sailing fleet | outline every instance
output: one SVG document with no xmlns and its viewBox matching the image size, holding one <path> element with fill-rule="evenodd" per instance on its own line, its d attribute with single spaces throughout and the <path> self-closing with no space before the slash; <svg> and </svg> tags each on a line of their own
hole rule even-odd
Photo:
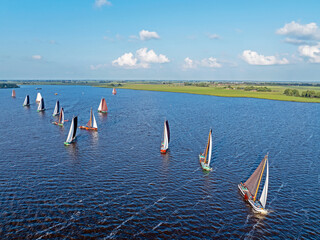
<svg viewBox="0 0 320 240">
<path fill-rule="evenodd" d="M 269 174 L 268 153 L 262 160 L 259 165 L 250 177 L 243 183 L 241 182 L 238 186 L 239 191 L 252 208 L 255 213 L 265 214 L 269 213 L 266 208 L 269 180 Z M 210 166 L 212 155 L 212 129 L 210 129 L 206 146 L 204 152 L 199 154 L 199 162 L 203 171 L 208 172 L 213 170 Z M 163 135 L 160 150 L 161 154 L 166 154 L 169 148 L 170 138 L 170 130 L 168 120 L 164 120 Z M 63 144 L 67 146 L 75 142 L 78 125 L 78 117 L 76 116 L 72 118 L 72 119 L 68 135 L 66 140 Z M 64 126 L 65 119 L 64 114 L 64 109 L 60 107 L 59 99 L 57 100 L 54 109 L 53 116 L 59 116 L 57 121 L 51 122 L 54 124 L 60 126 Z M 85 126 L 80 126 L 79 129 L 97 131 L 98 129 L 97 123 L 91 107 L 89 120 Z M 44 99 L 39 92 L 37 95 L 36 101 L 38 104 L 37 112 L 41 112 L 45 111 Z M 99 113 L 107 113 L 108 109 L 105 98 L 102 98 L 99 105 L 98 110 Z M 258 200 L 257 198 L 262 181 L 263 174 L 265 175 L 263 189 Z M 30 99 L 28 94 L 26 96 L 22 106 L 30 106 Z M 16 96 L 15 89 L 11 92 L 14 99 Z M 116 96 L 116 89 L 113 88 L 112 94 Z"/>
</svg>

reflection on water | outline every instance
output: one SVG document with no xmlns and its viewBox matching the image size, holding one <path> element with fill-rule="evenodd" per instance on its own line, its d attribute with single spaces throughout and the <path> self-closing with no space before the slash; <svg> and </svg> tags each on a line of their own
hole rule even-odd
<svg viewBox="0 0 320 240">
<path fill-rule="evenodd" d="M 93 145 L 97 145 L 99 139 L 99 135 L 97 131 L 92 131 L 90 132 L 92 143 Z"/>
<path fill-rule="evenodd" d="M 45 97 L 49 113 L 37 113 L 37 104 L 33 104 L 28 108 L 23 108 L 22 103 L 27 93 L 31 99 L 37 99 L 35 87 L 23 86 L 16 90 L 17 99 L 13 100 L 9 89 L 0 90 L 0 108 L 2 115 L 0 119 L 0 175 L 0 239 L 59 239 L 64 238 L 84 239 L 88 238 L 145 239 L 268 239 L 276 237 L 280 239 L 316 239 L 320 231 L 318 205 L 319 182 L 320 130 L 319 126 L 320 104 L 312 104 L 236 98 L 229 98 L 173 93 L 124 90 L 115 96 L 111 96 L 112 89 L 70 86 L 42 86 L 41 94 Z M 269 213 L 265 215 L 255 214 L 239 193 L 237 184 L 250 176 L 269 150 L 270 176 L 267 206 Z M 88 122 L 88 111 L 93 105 L 99 132 L 78 130 L 76 142 L 67 147 L 63 144 L 69 132 L 72 116 L 79 116 L 79 122 Z M 214 132 L 212 163 L 213 172 L 203 172 L 199 164 L 198 154 L 204 149 L 210 126 Z M 57 99 L 56 92 L 70 122 L 66 122 L 64 128 L 51 124 L 54 119 L 51 114 Z M 167 154 L 160 154 L 160 144 L 162 137 L 164 119 L 169 119 L 171 134 L 170 146 Z M 109 114 L 97 114 L 97 108 L 102 96 L 106 98 L 109 110 Z"/>
<path fill-rule="evenodd" d="M 108 113 L 102 113 L 98 112 L 98 114 L 99 120 L 103 123 L 105 123 L 107 119 Z"/>
</svg>

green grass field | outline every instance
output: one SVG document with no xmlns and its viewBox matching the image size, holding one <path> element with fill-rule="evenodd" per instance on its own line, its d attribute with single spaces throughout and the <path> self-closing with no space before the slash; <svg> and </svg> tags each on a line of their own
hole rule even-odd
<svg viewBox="0 0 320 240">
<path fill-rule="evenodd" d="M 169 92 L 184 93 L 207 95 L 226 97 L 238 97 L 255 98 L 275 100 L 285 101 L 304 102 L 309 102 L 320 103 L 320 98 L 311 98 L 299 97 L 287 96 L 283 94 L 284 90 L 287 88 L 297 89 L 300 93 L 303 91 L 309 90 L 320 91 L 320 87 L 298 86 L 265 86 L 273 90 L 270 92 L 264 92 L 246 91 L 239 89 L 229 89 L 223 88 L 229 84 L 218 86 L 201 87 L 193 86 L 185 86 L 181 83 L 173 84 L 152 84 L 130 83 L 120 83 L 123 85 L 116 88 L 119 88 L 138 90 L 157 91 Z M 238 87 L 248 86 L 249 85 L 230 85 L 235 88 Z M 101 84 L 103 85 L 98 85 L 98 87 L 111 87 L 113 86 Z"/>
</svg>

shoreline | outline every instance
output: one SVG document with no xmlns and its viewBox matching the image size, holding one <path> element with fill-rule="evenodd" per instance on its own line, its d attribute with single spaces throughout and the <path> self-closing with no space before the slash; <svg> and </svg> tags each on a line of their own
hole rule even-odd
<svg viewBox="0 0 320 240">
<path fill-rule="evenodd" d="M 213 96 L 220 97 L 245 98 L 250 98 L 271 100 L 280 101 L 294 102 L 311 103 L 320 103 L 320 98 L 309 98 L 299 97 L 287 96 L 278 92 L 265 93 L 255 92 L 248 92 L 240 90 L 227 90 L 219 88 L 210 87 L 206 88 L 202 87 L 193 87 L 189 88 L 185 86 L 170 86 L 170 87 L 159 85 L 161 86 L 150 84 L 125 84 L 121 86 L 108 86 L 100 85 L 94 87 L 111 88 L 126 89 L 148 91 L 162 92 L 183 93 L 201 95 Z"/>
</svg>

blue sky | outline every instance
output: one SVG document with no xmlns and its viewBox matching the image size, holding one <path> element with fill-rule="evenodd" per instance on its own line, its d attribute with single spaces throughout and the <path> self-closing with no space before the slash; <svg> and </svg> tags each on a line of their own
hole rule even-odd
<svg viewBox="0 0 320 240">
<path fill-rule="evenodd" d="M 27 0 L 1 0 L 0 7 L 0 79 L 62 79 L 145 80 L 247 80 L 274 81 L 320 81 L 320 1 L 246 1 L 205 1 L 151 0 L 147 1 L 119 0 Z"/>
</svg>

